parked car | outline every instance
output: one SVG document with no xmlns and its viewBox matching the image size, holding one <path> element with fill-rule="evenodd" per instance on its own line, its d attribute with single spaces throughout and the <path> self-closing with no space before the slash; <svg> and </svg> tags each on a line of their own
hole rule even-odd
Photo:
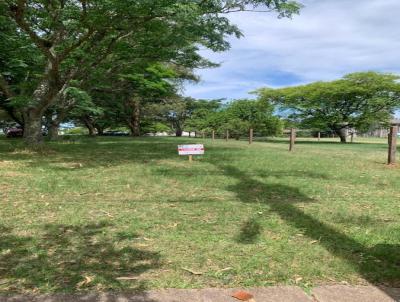
<svg viewBox="0 0 400 302">
<path fill-rule="evenodd" d="M 108 130 L 110 131 L 104 131 L 103 136 L 128 136 L 129 134 L 128 132 L 122 131 L 112 130 Z"/>
<path fill-rule="evenodd" d="M 23 135 L 23 129 L 21 128 L 15 127 L 13 128 L 8 128 L 5 132 L 7 138 L 20 137 L 24 136 Z"/>
</svg>

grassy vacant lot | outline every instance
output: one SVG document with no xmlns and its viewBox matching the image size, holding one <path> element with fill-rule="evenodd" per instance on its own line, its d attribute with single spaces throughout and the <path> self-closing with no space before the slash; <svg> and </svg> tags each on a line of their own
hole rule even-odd
<svg viewBox="0 0 400 302">
<path fill-rule="evenodd" d="M 331 142 L 299 141 L 294 153 L 287 152 L 287 143 L 281 140 L 255 143 L 250 146 L 245 142 L 166 138 L 78 138 L 73 140 L 47 144 L 43 151 L 35 152 L 24 149 L 18 140 L 0 139 L 0 292 L 40 292 L 158 288 L 177 288 L 263 286 L 279 284 L 298 284 L 306 288 L 314 284 L 347 282 L 353 284 L 370 282 L 395 286 L 400 284 L 400 167 L 386 167 L 386 140 L 378 140 L 346 145 Z M 205 142 L 206 155 L 189 165 L 187 158 L 177 156 L 176 145 L 185 142 Z"/>
</svg>

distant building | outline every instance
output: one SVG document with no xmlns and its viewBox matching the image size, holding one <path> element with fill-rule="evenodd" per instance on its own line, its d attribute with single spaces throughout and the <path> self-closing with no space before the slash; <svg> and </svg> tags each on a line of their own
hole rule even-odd
<svg viewBox="0 0 400 302">
<path fill-rule="evenodd" d="M 396 118 L 391 120 L 391 124 L 394 125 L 400 126 L 400 118 Z"/>
</svg>

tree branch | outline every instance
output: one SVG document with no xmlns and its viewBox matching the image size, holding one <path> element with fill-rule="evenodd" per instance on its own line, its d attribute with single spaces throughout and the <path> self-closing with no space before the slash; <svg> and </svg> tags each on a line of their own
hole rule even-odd
<svg viewBox="0 0 400 302">
<path fill-rule="evenodd" d="M 2 92 L 6 99 L 8 99 L 14 96 L 13 93 L 10 88 L 7 82 L 3 76 L 4 75 L 0 74 L 0 91 Z"/>
<path fill-rule="evenodd" d="M 74 43 L 62 51 L 62 52 L 59 57 L 61 61 L 67 57 L 70 53 L 79 47 L 85 42 L 90 39 L 90 37 L 96 32 L 92 29 L 89 29 L 87 33 L 83 35 Z"/>
<path fill-rule="evenodd" d="M 45 56 L 53 60 L 54 60 L 54 54 L 50 50 L 51 46 L 51 42 L 47 40 L 40 37 L 31 27 L 26 21 L 24 17 L 26 5 L 26 0 L 18 0 L 17 5 L 10 5 L 9 8 L 12 17 L 19 26 L 24 32 L 28 34 L 32 41 L 37 45 L 39 49 L 41 49 Z"/>
</svg>

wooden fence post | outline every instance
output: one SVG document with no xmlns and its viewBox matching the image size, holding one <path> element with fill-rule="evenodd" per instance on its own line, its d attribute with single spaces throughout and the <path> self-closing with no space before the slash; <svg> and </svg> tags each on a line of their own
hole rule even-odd
<svg viewBox="0 0 400 302">
<path fill-rule="evenodd" d="M 295 128 L 291 128 L 290 137 L 290 142 L 289 151 L 293 151 L 294 149 L 295 142 L 296 138 L 296 130 Z"/>
<path fill-rule="evenodd" d="M 212 139 L 214 142 L 215 138 L 215 130 L 212 130 Z"/>
<path fill-rule="evenodd" d="M 253 131 L 252 127 L 249 131 L 249 144 L 252 144 L 253 140 Z"/>
<path fill-rule="evenodd" d="M 396 158 L 397 140 L 398 126 L 391 126 L 390 129 L 390 131 L 388 139 L 389 146 L 388 157 L 388 164 L 395 164 L 396 162 Z"/>
</svg>

